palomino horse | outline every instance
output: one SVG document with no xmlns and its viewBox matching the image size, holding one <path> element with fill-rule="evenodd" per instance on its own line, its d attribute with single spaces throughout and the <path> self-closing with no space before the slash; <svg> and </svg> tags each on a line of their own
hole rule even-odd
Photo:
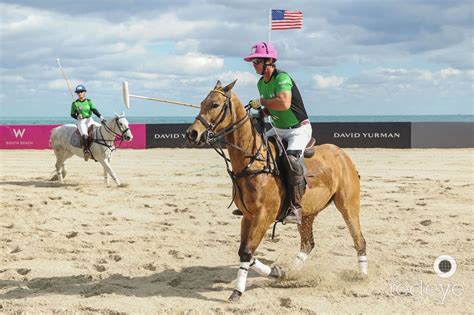
<svg viewBox="0 0 474 315">
<path fill-rule="evenodd" d="M 230 174 L 234 184 L 234 201 L 243 214 L 241 222 L 241 239 L 239 251 L 240 263 L 236 286 L 229 300 L 234 301 L 239 300 L 245 289 L 248 270 L 250 268 L 265 276 L 279 278 L 286 274 L 278 266 L 268 267 L 253 256 L 267 230 L 277 217 L 280 208 L 285 199 L 286 189 L 280 177 L 265 170 L 268 151 L 262 144 L 263 139 L 253 126 L 248 114 L 237 96 L 231 92 L 236 80 L 223 88 L 218 80 L 216 86 L 202 102 L 200 112 L 196 119 L 186 132 L 188 140 L 194 144 L 213 143 L 219 142 L 226 144 L 232 170 Z M 313 223 L 317 214 L 325 208 L 333 200 L 337 208 L 341 213 L 348 227 L 357 251 L 360 271 L 367 275 L 366 244 L 361 232 L 359 217 L 360 207 L 360 184 L 357 171 L 349 156 L 339 147 L 329 144 L 315 146 L 315 154 L 310 158 L 305 158 L 305 165 L 309 174 L 308 187 L 302 201 L 302 223 L 298 227 L 301 240 L 300 249 L 295 259 L 295 265 L 299 267 L 304 263 L 314 246 L 313 231 Z"/>
<path fill-rule="evenodd" d="M 128 122 L 124 115 L 117 115 L 99 127 L 94 128 L 92 132 L 92 142 L 90 148 L 93 158 L 103 166 L 105 183 L 109 185 L 109 173 L 119 187 L 120 183 L 110 164 L 111 155 L 115 148 L 114 142 L 117 136 L 122 140 L 131 141 L 133 138 Z M 51 180 L 59 180 L 63 184 L 63 179 L 66 175 L 66 170 L 65 161 L 74 155 L 83 157 L 83 151 L 80 145 L 80 137 L 78 133 L 76 125 L 68 124 L 54 128 L 51 133 L 50 142 L 54 150 L 56 157 L 56 173 Z"/>
</svg>

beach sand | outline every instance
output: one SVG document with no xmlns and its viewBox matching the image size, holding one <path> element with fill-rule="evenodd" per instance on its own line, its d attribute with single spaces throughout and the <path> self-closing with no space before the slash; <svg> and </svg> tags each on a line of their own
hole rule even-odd
<svg viewBox="0 0 474 315">
<path fill-rule="evenodd" d="M 104 186 L 101 165 L 91 161 L 86 163 L 77 157 L 67 160 L 68 172 L 64 185 L 48 181 L 54 168 L 55 157 L 51 150 L 0 151 L 0 313 L 29 312 L 97 312 L 105 314 L 139 313 L 261 313 L 270 314 L 451 312 L 472 312 L 474 259 L 473 255 L 474 149 L 347 149 L 361 176 L 361 220 L 369 262 L 369 276 L 363 277 L 358 273 L 357 258 L 349 232 L 340 214 L 332 204 L 317 217 L 314 228 L 316 246 L 302 271 L 290 271 L 288 280 L 272 281 L 250 270 L 247 289 L 239 303 L 227 303 L 237 275 L 240 220 L 227 207 L 231 200 L 232 187 L 222 159 L 211 149 L 152 149 L 148 150 L 122 150 L 114 153 L 112 165 L 125 187 Z M 255 254 L 263 262 L 289 267 L 300 246 L 296 225 L 277 226 L 275 241 L 271 239 L 271 228 Z M 441 254 L 451 255 L 457 263 L 457 270 L 451 278 L 442 278 L 433 273 L 433 261 Z"/>
</svg>

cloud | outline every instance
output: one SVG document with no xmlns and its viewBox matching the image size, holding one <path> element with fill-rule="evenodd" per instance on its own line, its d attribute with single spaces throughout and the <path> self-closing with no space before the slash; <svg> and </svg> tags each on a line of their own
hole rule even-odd
<svg viewBox="0 0 474 315">
<path fill-rule="evenodd" d="M 248 65 L 242 61 L 253 43 L 268 37 L 267 12 L 264 8 L 274 6 L 274 1 L 262 0 L 257 9 L 251 0 L 228 0 L 212 3 L 204 1 L 159 0 L 123 1 L 99 1 L 85 0 L 81 2 L 46 0 L 4 0 L 0 5 L 3 20 L 0 24 L 1 54 L 0 66 L 1 92 L 10 103 L 4 114 L 21 115 L 20 110 L 39 99 L 50 99 L 52 110 L 60 114 L 65 102 L 71 101 L 55 61 L 60 57 L 65 71 L 72 85 L 83 83 L 107 110 L 112 110 L 120 100 L 121 81 L 127 80 L 136 93 L 199 102 L 218 79 L 227 82 L 239 79 L 234 89 L 242 99 L 255 98 L 258 76 L 248 71 Z M 472 39 L 473 7 L 470 1 L 413 0 L 407 1 L 322 1 L 302 0 L 294 7 L 304 12 L 304 27 L 300 30 L 272 32 L 272 40 L 279 54 L 278 66 L 298 75 L 297 83 L 305 98 L 316 99 L 321 98 L 330 104 L 360 103 L 360 109 L 374 112 L 366 100 L 387 95 L 404 95 L 404 103 L 413 103 L 420 99 L 415 93 L 425 95 L 425 102 L 437 102 L 427 98 L 440 98 L 450 94 L 452 99 L 464 104 L 466 110 L 473 105 L 464 100 L 472 97 Z M 40 107 L 32 105 L 23 111 L 28 114 L 42 114 Z M 139 113 L 145 115 L 156 112 L 145 109 Z"/>
<path fill-rule="evenodd" d="M 315 75 L 314 74 L 313 79 L 317 88 L 324 89 L 328 89 L 337 88 L 341 86 L 344 82 L 346 80 L 342 77 L 334 76 L 327 76 L 325 77 L 321 75 Z"/>
</svg>

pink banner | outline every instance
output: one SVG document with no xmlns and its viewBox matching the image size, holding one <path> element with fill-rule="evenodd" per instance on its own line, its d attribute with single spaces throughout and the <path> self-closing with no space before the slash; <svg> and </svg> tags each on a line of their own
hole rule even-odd
<svg viewBox="0 0 474 315">
<path fill-rule="evenodd" d="M 50 149 L 49 141 L 51 132 L 51 130 L 59 125 L 0 125 L 0 149 Z M 134 149 L 146 149 L 146 124 L 129 124 L 133 135 L 133 140 L 130 142 L 123 142 L 120 146 L 120 148 Z M 117 141 L 118 145 L 121 142 Z"/>
</svg>

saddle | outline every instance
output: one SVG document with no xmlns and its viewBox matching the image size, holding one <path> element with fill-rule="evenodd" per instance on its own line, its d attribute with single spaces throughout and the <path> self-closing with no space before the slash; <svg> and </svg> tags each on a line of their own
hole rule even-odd
<svg viewBox="0 0 474 315">
<path fill-rule="evenodd" d="M 81 135 L 78 129 L 76 129 L 76 130 L 72 135 L 70 139 L 70 144 L 73 146 L 78 148 L 82 148 L 81 143 Z M 88 127 L 88 146 L 90 146 L 92 144 L 93 140 L 93 132 L 96 127 L 97 129 L 97 126 L 96 125 L 92 125 Z"/>
</svg>

